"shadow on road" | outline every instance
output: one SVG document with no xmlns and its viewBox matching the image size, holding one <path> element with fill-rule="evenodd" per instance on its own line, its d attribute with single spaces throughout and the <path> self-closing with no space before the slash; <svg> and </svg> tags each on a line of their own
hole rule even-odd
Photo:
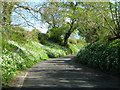
<svg viewBox="0 0 120 90">
<path fill-rule="evenodd" d="M 82 65 L 75 64 L 72 59 L 75 56 L 64 56 L 66 57 L 57 58 L 49 60 L 42 62 L 40 62 L 36 65 L 32 67 L 27 71 L 28 73 L 27 77 L 25 79 L 21 89 L 19 88 L 12 87 L 11 86 L 12 90 L 20 89 L 21 90 L 34 90 L 32 89 L 38 90 L 49 89 L 53 90 L 70 89 L 68 90 L 77 89 L 87 90 L 100 89 L 116 89 L 120 88 L 120 82 L 118 77 L 114 77 L 93 69 L 86 67 Z M 9 90 L 6 88 L 2 89 L 5 90 Z"/>
</svg>

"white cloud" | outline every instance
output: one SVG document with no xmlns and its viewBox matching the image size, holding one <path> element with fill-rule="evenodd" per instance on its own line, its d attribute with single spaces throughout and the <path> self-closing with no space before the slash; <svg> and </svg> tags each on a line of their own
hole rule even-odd
<svg viewBox="0 0 120 90">
<path fill-rule="evenodd" d="M 47 24 L 46 23 L 44 24 L 37 24 L 33 26 L 37 28 L 35 29 L 37 29 L 42 33 L 47 33 L 48 29 L 47 28 Z"/>
</svg>

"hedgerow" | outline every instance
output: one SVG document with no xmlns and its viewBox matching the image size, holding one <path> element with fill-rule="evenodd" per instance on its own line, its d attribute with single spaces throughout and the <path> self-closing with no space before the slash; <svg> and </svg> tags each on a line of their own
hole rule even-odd
<svg viewBox="0 0 120 90">
<path fill-rule="evenodd" d="M 79 63 L 80 63 L 90 66 L 101 69 L 101 70 L 106 71 L 116 72 L 120 72 L 120 62 L 119 57 L 120 43 L 120 39 L 110 42 L 105 43 L 97 42 L 93 44 L 91 44 L 87 46 L 80 50 L 76 57 L 75 56 L 75 61 Z"/>
<path fill-rule="evenodd" d="M 64 56 L 69 54 L 73 54 L 78 53 L 76 52 L 80 49 L 77 50 L 78 47 L 76 46 L 69 45 L 71 46 L 67 48 L 56 44 L 54 43 L 47 42 L 47 44 L 46 45 L 42 45 L 41 43 L 34 41 L 29 41 L 29 40 L 23 43 L 19 43 L 15 41 L 11 40 L 7 40 L 9 41 L 4 41 L 3 43 L 2 54 L 0 58 L 2 63 L 1 62 L 2 74 L 2 82 L 3 86 L 7 86 L 9 83 L 16 75 L 17 74 L 22 71 L 25 70 L 33 65 L 38 62 L 41 61 L 45 60 L 49 58 L 54 58 Z M 72 47 L 76 47 L 75 49 Z"/>
</svg>

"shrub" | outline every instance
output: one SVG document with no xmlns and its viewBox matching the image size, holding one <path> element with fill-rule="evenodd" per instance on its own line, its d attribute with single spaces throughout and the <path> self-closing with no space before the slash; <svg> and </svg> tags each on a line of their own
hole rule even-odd
<svg viewBox="0 0 120 90">
<path fill-rule="evenodd" d="M 46 52 L 50 58 L 52 58 L 64 56 L 66 55 L 66 53 L 63 48 L 65 48 L 59 45 L 54 44 L 56 43 L 46 42 L 46 46 L 42 47 L 44 48 L 45 51 L 46 49 Z"/>
<path fill-rule="evenodd" d="M 56 44 L 55 43 L 51 43 L 47 41 L 46 44 L 47 45 L 43 45 L 36 41 L 29 41 L 25 40 L 27 41 L 23 43 L 18 43 L 15 41 L 7 40 L 9 41 L 5 40 L 3 43 L 3 48 L 1 57 L 0 57 L 2 61 L 1 60 L 2 64 L 1 63 L 2 71 L 2 78 L 3 82 L 2 82 L 4 86 L 7 86 L 8 84 L 15 76 L 17 74 L 21 71 L 26 69 L 30 67 L 36 63 L 43 60 L 50 58 L 54 58 L 64 56 L 68 54 L 72 54 L 77 53 L 78 49 L 79 50 L 76 45 L 72 44 L 67 48 Z"/>
<path fill-rule="evenodd" d="M 38 42 L 33 41 L 29 41 L 23 46 L 28 50 L 32 52 L 30 53 L 34 55 L 32 56 L 34 56 L 36 60 L 40 60 L 43 59 L 41 60 L 48 59 L 48 55 L 47 55 L 45 50 L 43 49 L 43 45 Z"/>
<path fill-rule="evenodd" d="M 98 68 L 104 71 L 107 71 L 120 72 L 120 63 L 118 53 L 119 48 L 120 50 L 120 39 L 116 40 L 112 42 L 108 43 L 103 43 L 97 42 L 93 44 L 91 44 L 80 50 L 75 59 L 77 61 L 75 62 L 86 64 L 86 65 Z"/>
<path fill-rule="evenodd" d="M 70 38 L 69 40 L 68 38 L 68 42 L 72 44 L 77 44 L 77 39 Z"/>
<path fill-rule="evenodd" d="M 19 71 L 27 69 L 29 67 L 30 67 L 37 62 L 43 59 L 47 59 L 48 57 L 46 53 L 44 52 L 46 51 L 41 52 L 41 53 L 40 55 L 40 51 L 36 51 L 38 50 L 42 50 L 41 49 L 37 49 L 40 47 L 36 48 L 32 47 L 34 49 L 28 49 L 20 45 L 16 42 L 13 41 L 9 41 L 5 43 L 4 44 L 2 52 L 2 56 L 0 57 L 2 60 L 2 66 L 1 64 L 2 70 L 2 81 L 4 82 L 2 82 L 5 87 L 9 82 Z M 29 46 L 30 46 L 29 42 L 28 45 Z M 44 53 L 44 56 L 41 55 L 43 55 Z"/>
<path fill-rule="evenodd" d="M 41 44 L 46 44 L 46 41 L 48 41 L 49 37 L 47 34 L 42 33 L 38 33 L 38 39 Z"/>
<path fill-rule="evenodd" d="M 49 58 L 54 58 L 64 56 L 69 54 L 73 54 L 77 53 L 79 47 L 77 45 L 71 44 L 70 43 L 69 47 L 64 47 L 57 44 L 49 41 L 51 39 L 46 39 L 49 37 L 44 34 L 41 35 L 43 35 L 40 39 L 40 41 L 43 41 L 45 38 L 45 42 L 40 43 L 37 36 L 39 32 L 35 31 L 26 31 L 23 29 L 19 27 L 13 27 L 9 28 L 4 28 L 4 32 L 1 34 L 3 35 L 2 39 L 2 54 L 0 53 L 1 54 L 0 59 L 2 61 L 0 61 L 2 69 L 2 82 L 3 86 L 7 86 L 10 81 L 15 77 L 15 75 L 19 73 L 20 71 L 25 70 L 30 67 L 36 63 L 40 61 L 45 60 Z M 1 46 L 0 48 L 1 50 Z"/>
</svg>

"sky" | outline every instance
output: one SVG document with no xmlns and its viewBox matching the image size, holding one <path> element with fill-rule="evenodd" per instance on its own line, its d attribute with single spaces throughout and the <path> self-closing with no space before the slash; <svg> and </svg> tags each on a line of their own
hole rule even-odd
<svg viewBox="0 0 120 90">
<path fill-rule="evenodd" d="M 12 15 L 12 24 L 15 25 L 19 25 L 25 29 L 30 31 L 34 29 L 38 29 L 40 32 L 45 33 L 47 32 L 48 28 L 48 24 L 47 23 L 43 23 L 41 20 L 40 14 L 39 16 L 37 13 L 37 16 L 34 12 L 30 12 L 33 13 L 31 14 L 27 11 L 23 9 L 16 9 L 17 12 L 19 12 L 17 13 L 16 12 L 13 12 Z M 33 8 L 33 7 L 36 8 L 37 8 L 36 5 L 39 4 L 39 5 L 43 3 L 41 2 L 28 2 L 28 5 Z M 26 22 L 22 17 L 18 14 L 19 13 L 24 17 L 25 17 L 28 23 L 27 25 Z M 38 20 L 37 20 L 31 15 L 33 14 L 34 15 L 36 15 L 34 16 L 38 18 Z"/>
<path fill-rule="evenodd" d="M 20 13 L 21 13 L 22 16 L 26 17 L 27 22 L 29 22 L 29 24 L 28 26 L 23 18 L 22 18 L 15 12 L 12 13 L 12 22 L 13 26 L 15 23 L 15 25 L 18 24 L 19 26 L 19 23 L 21 27 L 25 28 L 25 29 L 30 31 L 36 28 L 37 29 L 42 33 L 46 33 L 48 30 L 48 26 L 50 26 L 46 23 L 43 23 L 41 20 L 41 19 L 40 15 L 36 15 L 35 14 L 34 12 L 31 12 L 33 15 L 35 15 L 35 18 L 36 17 L 40 20 L 36 20 L 29 12 L 30 11 L 27 11 L 23 9 L 17 9 L 16 11 Z M 27 2 L 29 6 L 33 8 L 34 6 L 35 9 L 39 8 L 35 6 L 39 4 L 39 6 L 44 3 L 42 1 L 43 1 L 45 0 L 41 0 L 41 1 L 40 3 L 40 0 L 34 0 L 34 3 L 33 0 L 29 1 L 31 0 L 27 0 L 30 2 Z M 69 22 L 71 20 L 68 18 L 66 18 L 66 22 Z M 78 39 L 80 37 L 77 35 L 74 37 Z"/>
<path fill-rule="evenodd" d="M 33 26 L 41 31 L 41 32 L 45 33 L 46 32 L 48 28 L 48 24 L 42 22 L 41 19 L 40 15 L 35 15 L 35 14 L 33 11 L 32 14 L 36 16 L 34 17 L 36 17 L 40 20 L 35 20 L 37 19 L 33 18 L 31 14 L 29 14 L 29 12 L 23 9 L 17 9 L 16 11 L 22 14 L 22 16 L 26 17 L 27 22 L 29 22 L 29 25 L 27 25 L 25 24 L 25 20 L 18 15 L 17 13 L 13 12 L 12 17 L 12 24 L 19 24 L 17 25 L 22 24 L 21 26 L 26 29 L 29 30 L 35 29 L 32 27 Z M 27 0 L 27 1 L 27 2 L 29 6 L 33 8 L 33 7 L 37 9 L 38 7 L 35 6 L 39 4 L 39 7 L 42 3 L 43 5 L 43 2 L 41 2 L 46 0 Z M 66 18 L 66 22 L 69 22 L 71 20 L 68 18 Z M 24 0 L 25 2 L 26 0 Z M 30 26 L 31 24 L 32 26 Z"/>
<path fill-rule="evenodd" d="M 29 24 L 28 26 L 23 18 L 22 18 L 15 12 L 12 13 L 12 24 L 14 25 L 18 24 L 19 25 L 27 30 L 31 31 L 32 30 L 36 28 L 37 29 L 42 33 L 46 33 L 48 30 L 48 26 L 50 26 L 46 23 L 43 23 L 41 20 L 41 19 L 40 15 L 37 14 L 36 16 L 35 13 L 34 12 L 30 12 L 34 15 L 35 15 L 35 17 L 36 17 L 40 20 L 37 20 L 27 11 L 23 9 L 17 9 L 16 11 L 20 13 L 21 13 L 22 16 L 26 17 L 27 22 L 29 22 Z M 42 1 L 38 0 L 33 0 L 35 1 L 31 0 L 27 0 L 28 5 L 33 8 L 33 7 L 37 9 L 38 7 L 35 6 L 39 4 L 39 6 L 42 4 L 44 3 L 42 2 L 46 0 L 40 0 Z M 66 18 L 66 22 L 70 22 L 70 19 L 68 18 Z M 75 38 L 79 39 L 78 38 L 80 37 L 76 35 Z M 110 1 L 114 1 L 116 0 L 112 0 Z"/>
<path fill-rule="evenodd" d="M 35 28 L 41 31 L 43 33 L 47 33 L 48 29 L 47 26 L 48 28 L 48 24 L 46 23 L 42 23 L 44 24 L 36 24 L 33 26 L 37 27 Z"/>
<path fill-rule="evenodd" d="M 43 23 L 41 20 L 41 16 L 37 14 L 33 13 L 35 12 L 30 12 L 34 15 L 36 15 L 34 16 L 38 18 L 38 20 L 33 17 L 29 12 L 30 11 L 27 11 L 23 9 L 17 9 L 16 11 L 20 13 L 21 13 L 21 15 L 25 17 L 27 21 L 28 23 L 29 21 L 29 25 L 27 24 L 26 23 L 24 19 L 15 12 L 12 13 L 12 24 L 14 25 L 18 24 L 16 25 L 19 25 L 27 30 L 31 31 L 32 30 L 36 28 L 37 29 L 42 33 L 46 33 L 48 30 L 48 26 L 50 26 L 46 23 Z M 45 0 L 42 0 L 40 3 L 40 0 L 34 0 L 34 3 L 33 0 L 29 1 L 31 2 L 27 2 L 29 6 L 33 8 L 34 6 L 35 9 L 39 8 L 35 6 L 39 4 L 39 7 L 42 3 L 43 5 L 43 2 L 41 2 Z M 70 19 L 68 18 L 67 17 L 65 21 L 67 22 L 70 22 Z M 80 37 L 77 35 L 74 37 L 78 39 Z"/>
<path fill-rule="evenodd" d="M 16 11 L 20 13 L 21 13 L 21 15 L 25 17 L 27 21 L 28 23 L 29 21 L 29 25 L 27 25 L 25 20 L 15 12 L 12 13 L 12 24 L 15 25 L 19 25 L 25 29 L 30 31 L 34 29 L 38 29 L 40 32 L 45 33 L 48 31 L 48 26 L 50 26 L 46 23 L 44 23 L 41 21 L 41 17 L 38 13 L 37 16 L 34 12 L 30 12 L 34 15 L 36 16 L 34 17 L 36 17 L 40 20 L 35 19 L 29 12 L 23 9 L 17 9 Z M 28 2 L 28 5 L 33 8 L 33 7 L 36 8 L 36 5 L 40 4 L 38 5 L 40 5 L 44 2 Z M 68 18 L 67 17 L 65 21 L 68 22 L 71 20 Z M 34 0 L 37 1 L 39 0 Z"/>
</svg>

